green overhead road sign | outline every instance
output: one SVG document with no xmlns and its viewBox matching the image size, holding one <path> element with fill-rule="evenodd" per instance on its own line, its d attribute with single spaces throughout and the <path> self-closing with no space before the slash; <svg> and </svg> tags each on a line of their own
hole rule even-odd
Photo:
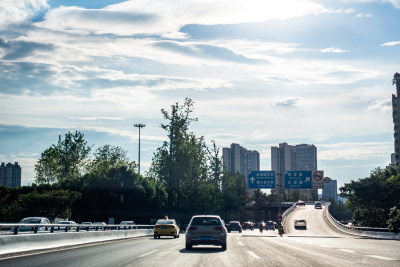
<svg viewBox="0 0 400 267">
<path fill-rule="evenodd" d="M 252 171 L 248 176 L 248 188 L 251 189 L 271 189 L 275 188 L 275 171 Z"/>
<path fill-rule="evenodd" d="M 311 189 L 312 187 L 312 172 L 310 171 L 288 171 L 285 175 L 285 188 L 288 189 Z"/>
</svg>

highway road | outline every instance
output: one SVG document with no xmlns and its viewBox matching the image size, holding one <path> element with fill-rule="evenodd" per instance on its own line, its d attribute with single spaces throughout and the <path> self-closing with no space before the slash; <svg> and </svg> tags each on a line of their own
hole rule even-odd
<svg viewBox="0 0 400 267">
<path fill-rule="evenodd" d="M 193 250 L 185 250 L 185 238 L 182 233 L 179 239 L 169 238 L 156 239 L 147 237 L 83 246 L 74 248 L 9 258 L 0 260 L 0 266 L 140 266 L 242 266 L 372 266 L 400 266 L 400 242 L 395 240 L 382 240 L 352 236 L 340 233 L 329 227 L 323 216 L 323 210 L 315 210 L 311 204 L 304 207 L 299 207 L 289 215 L 287 223 L 287 233 L 280 237 L 276 231 L 265 231 L 261 233 L 257 230 L 252 231 L 234 232 L 228 234 L 228 247 L 225 252 L 218 247 L 208 246 L 195 246 Z M 307 229 L 294 229 L 293 224 L 294 218 L 306 219 L 308 224 Z"/>
</svg>

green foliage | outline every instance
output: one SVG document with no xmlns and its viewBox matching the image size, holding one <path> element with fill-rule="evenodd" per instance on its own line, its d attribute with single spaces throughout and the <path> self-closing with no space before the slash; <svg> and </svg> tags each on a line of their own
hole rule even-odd
<svg viewBox="0 0 400 267">
<path fill-rule="evenodd" d="M 148 175 L 161 182 L 166 189 L 168 198 L 167 207 L 168 212 L 195 213 L 224 212 L 228 213 L 240 211 L 246 202 L 246 188 L 244 176 L 238 174 L 231 176 L 227 174 L 223 174 L 222 162 L 219 154 L 219 150 L 214 141 L 211 149 L 207 148 L 203 137 L 196 137 L 193 133 L 189 132 L 189 127 L 191 123 L 198 120 L 190 117 L 190 115 L 193 111 L 193 101 L 187 97 L 183 105 L 176 104 L 172 106 L 170 113 L 162 109 L 163 118 L 169 123 L 160 125 L 162 129 L 166 130 L 168 139 L 155 153 L 153 159 Z"/>
<path fill-rule="evenodd" d="M 33 185 L 35 186 L 13 189 L 8 198 L 3 200 L 0 204 L 1 208 L 1 221 L 18 222 L 22 217 L 37 216 L 41 216 L 53 218 L 57 217 L 64 218 L 71 218 L 71 208 L 74 203 L 81 198 L 81 194 L 78 192 L 64 189 L 60 189 L 56 187 L 46 187 Z"/>
<path fill-rule="evenodd" d="M 60 134 L 57 145 L 53 145 L 44 151 L 35 166 L 36 176 L 36 182 L 39 184 L 49 184 L 57 182 L 70 181 L 80 178 L 83 171 L 85 163 L 90 151 L 90 147 L 87 146 L 87 143 L 84 139 L 84 134 L 77 131 L 74 133 L 69 132 L 65 134 L 65 138 L 62 140 Z"/>
<path fill-rule="evenodd" d="M 390 209 L 389 218 L 387 222 L 390 231 L 392 231 L 396 233 L 398 233 L 400 228 L 400 209 L 397 207 L 393 207 Z"/>
<path fill-rule="evenodd" d="M 389 218 L 389 209 L 395 206 L 400 207 L 400 198 L 398 197 L 400 194 L 400 170 L 398 165 L 394 167 L 389 167 L 384 170 L 378 168 L 371 172 L 370 177 L 361 179 L 346 184 L 340 188 L 341 195 L 348 198 L 347 205 L 353 212 L 353 219 L 359 226 L 382 227 L 386 227 L 386 224 Z"/>
<path fill-rule="evenodd" d="M 113 168 L 118 168 L 122 166 L 127 166 L 131 168 L 137 167 L 134 162 L 130 162 L 127 156 L 127 150 L 117 146 L 112 146 L 108 144 L 100 147 L 95 150 L 94 155 L 94 159 L 88 163 L 87 168 L 87 172 L 90 173 L 98 172 L 99 173 L 106 171 Z"/>
<path fill-rule="evenodd" d="M 339 202 L 331 201 L 331 205 L 329 207 L 329 211 L 332 216 L 336 219 L 340 221 L 347 221 L 352 219 L 352 214 L 353 214 L 351 210 L 347 208 L 346 204 L 342 202 Z"/>
</svg>

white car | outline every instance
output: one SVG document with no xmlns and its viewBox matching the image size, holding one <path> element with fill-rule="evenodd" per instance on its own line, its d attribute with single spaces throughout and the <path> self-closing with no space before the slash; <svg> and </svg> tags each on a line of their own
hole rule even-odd
<svg viewBox="0 0 400 267">
<path fill-rule="evenodd" d="M 295 219 L 294 222 L 294 226 L 295 228 L 300 227 L 307 228 L 307 223 L 305 219 Z"/>
<path fill-rule="evenodd" d="M 76 222 L 74 221 L 61 221 L 56 224 L 61 224 L 66 225 L 66 228 L 68 225 L 69 230 L 72 229 L 72 226 L 76 226 Z M 61 230 L 65 230 L 65 227 L 58 227 L 60 231 Z"/>
</svg>

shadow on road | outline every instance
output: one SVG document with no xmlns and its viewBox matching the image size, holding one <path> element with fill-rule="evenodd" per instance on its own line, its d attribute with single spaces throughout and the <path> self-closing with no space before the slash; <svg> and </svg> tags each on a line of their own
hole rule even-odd
<svg viewBox="0 0 400 267">
<path fill-rule="evenodd" d="M 227 250 L 223 250 L 219 247 L 194 247 L 190 250 L 187 250 L 184 248 L 178 251 L 181 253 L 199 254 L 204 254 L 219 253 L 224 252 Z"/>
</svg>

